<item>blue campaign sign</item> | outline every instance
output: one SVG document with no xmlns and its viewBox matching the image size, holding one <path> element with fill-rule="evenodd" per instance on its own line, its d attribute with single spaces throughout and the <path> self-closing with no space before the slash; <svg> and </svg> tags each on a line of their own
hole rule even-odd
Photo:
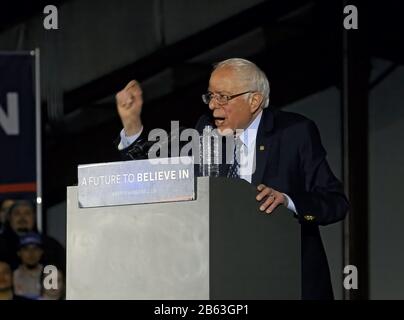
<svg viewBox="0 0 404 320">
<path fill-rule="evenodd" d="M 34 198 L 37 194 L 37 184 L 38 180 L 37 167 L 37 152 L 39 152 L 37 137 L 37 125 L 35 70 L 35 56 L 29 52 L 23 53 L 0 53 L 0 172 L 0 200 L 6 198 L 16 198 L 27 197 Z"/>
</svg>

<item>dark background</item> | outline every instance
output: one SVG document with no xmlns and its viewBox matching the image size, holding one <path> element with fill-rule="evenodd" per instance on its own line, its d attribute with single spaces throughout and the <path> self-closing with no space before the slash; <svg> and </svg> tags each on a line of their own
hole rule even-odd
<svg viewBox="0 0 404 320">
<path fill-rule="evenodd" d="M 231 57 L 242 57 L 252 60 L 266 72 L 271 84 L 271 107 L 299 112 L 312 118 L 318 125 L 334 171 L 344 182 L 352 207 L 347 222 L 324 230 L 337 298 L 365 299 L 370 298 L 404 298 L 404 281 L 400 271 L 404 266 L 404 259 L 397 245 L 402 241 L 399 225 L 403 225 L 400 187 L 404 173 L 401 165 L 404 122 L 403 100 L 404 74 L 403 6 L 400 1 L 279 1 L 241 0 L 211 1 L 161 0 L 147 1 L 121 0 L 117 1 L 69 0 L 52 2 L 58 7 L 59 30 L 44 30 L 43 25 L 45 1 L 13 0 L 0 4 L 0 50 L 41 50 L 41 72 L 43 135 L 43 197 L 45 230 L 64 242 L 64 229 L 66 186 L 76 184 L 78 164 L 118 160 L 118 155 L 113 143 L 121 128 L 113 97 L 131 79 L 138 79 L 144 88 L 145 104 L 143 111 L 144 124 L 154 127 L 170 128 L 170 120 L 180 120 L 181 126 L 193 126 L 198 118 L 206 109 L 199 96 L 206 91 L 212 63 Z M 349 293 L 342 288 L 342 268 L 349 263 L 359 268 L 360 289 Z M 343 7 L 349 4 L 357 5 L 359 15 L 359 30 L 343 31 Z"/>
</svg>

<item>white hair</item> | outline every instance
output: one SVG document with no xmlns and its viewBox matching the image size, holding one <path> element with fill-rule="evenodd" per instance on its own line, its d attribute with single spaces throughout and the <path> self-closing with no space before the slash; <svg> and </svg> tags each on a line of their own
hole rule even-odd
<svg viewBox="0 0 404 320">
<path fill-rule="evenodd" d="M 265 74 L 257 65 L 250 61 L 245 59 L 237 58 L 232 58 L 220 62 L 214 65 L 213 70 L 224 67 L 230 67 L 240 74 L 242 81 L 248 83 L 250 89 L 261 93 L 263 96 L 262 108 L 266 108 L 269 104 L 269 100 L 270 90 L 269 82 Z"/>
</svg>

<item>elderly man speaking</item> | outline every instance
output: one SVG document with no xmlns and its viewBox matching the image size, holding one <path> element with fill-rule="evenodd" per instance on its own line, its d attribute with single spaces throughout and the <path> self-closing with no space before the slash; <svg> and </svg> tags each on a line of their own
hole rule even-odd
<svg viewBox="0 0 404 320">
<path fill-rule="evenodd" d="M 247 130 L 254 133 L 248 135 L 248 141 L 243 141 L 245 157 L 255 157 L 255 170 L 240 172 L 240 168 L 232 166 L 225 176 L 240 177 L 257 186 L 256 204 L 263 213 L 270 215 L 277 206 L 283 205 L 292 210 L 301 226 L 302 299 L 333 299 L 333 294 L 328 263 L 319 230 L 319 225 L 326 225 L 343 220 L 348 210 L 348 201 L 343 192 L 342 184 L 333 174 L 326 160 L 326 152 L 322 145 L 318 129 L 312 121 L 298 114 L 268 109 L 270 88 L 266 75 L 253 63 L 245 59 L 233 58 L 216 64 L 211 74 L 207 93 L 202 96 L 204 103 L 208 104 L 212 117 L 202 116 L 195 127 L 200 131 L 207 124 L 215 125 L 219 132 Z M 134 146 L 144 139 L 145 133 L 142 126 L 141 113 L 143 103 L 141 86 L 134 80 L 116 95 L 117 107 L 123 126 L 120 137 L 119 149 L 124 156 Z"/>
</svg>

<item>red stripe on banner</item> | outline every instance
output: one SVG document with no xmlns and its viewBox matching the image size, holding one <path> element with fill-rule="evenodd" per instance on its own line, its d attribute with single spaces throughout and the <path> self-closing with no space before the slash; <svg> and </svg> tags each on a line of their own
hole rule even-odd
<svg viewBox="0 0 404 320">
<path fill-rule="evenodd" d="M 0 193 L 5 193 L 24 192 L 36 192 L 36 183 L 34 182 L 32 183 L 27 183 L 7 184 L 0 184 Z"/>
</svg>

